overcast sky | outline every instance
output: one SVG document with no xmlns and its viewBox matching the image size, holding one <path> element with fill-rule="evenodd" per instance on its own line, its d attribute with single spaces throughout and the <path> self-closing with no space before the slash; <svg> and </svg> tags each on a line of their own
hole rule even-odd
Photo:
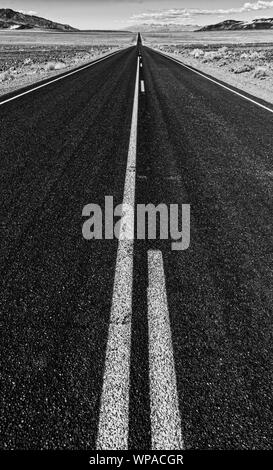
<svg viewBox="0 0 273 470">
<path fill-rule="evenodd" d="M 11 8 L 27 12 L 34 12 L 39 16 L 66 23 L 82 29 L 113 29 L 124 28 L 141 23 L 156 23 L 196 24 L 200 25 L 213 23 L 227 19 L 251 19 L 261 17 L 273 17 L 273 1 L 253 0 L 246 2 L 239 0 L 5 0 L 4 2 L 0 0 L 0 8 Z"/>
</svg>

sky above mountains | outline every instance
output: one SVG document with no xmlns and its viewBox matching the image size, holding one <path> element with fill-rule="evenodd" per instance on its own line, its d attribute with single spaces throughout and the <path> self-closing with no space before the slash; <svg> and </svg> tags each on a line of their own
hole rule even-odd
<svg viewBox="0 0 273 470">
<path fill-rule="evenodd" d="M 249 20 L 261 17 L 273 17 L 273 1 L 255 0 L 247 2 L 239 0 L 76 0 L 8 0 L 4 2 L 0 1 L 0 8 L 10 8 L 41 16 L 56 21 L 69 24 L 80 29 L 122 29 L 139 24 L 178 24 L 185 25 L 189 24 L 200 25 L 210 24 L 229 19 Z"/>
</svg>

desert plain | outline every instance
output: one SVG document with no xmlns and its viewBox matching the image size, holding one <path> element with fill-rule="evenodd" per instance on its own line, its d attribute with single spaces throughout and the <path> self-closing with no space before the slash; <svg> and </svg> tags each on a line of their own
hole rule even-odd
<svg viewBox="0 0 273 470">
<path fill-rule="evenodd" d="M 203 32 L 147 33 L 142 34 L 144 44 L 169 55 L 212 76 L 268 102 L 273 103 L 273 30 L 269 31 L 237 31 Z M 83 64 L 88 63 L 113 51 L 136 44 L 137 32 L 103 31 L 66 33 L 31 31 L 0 31 L 0 94 L 3 95 L 51 76 L 54 76 Z"/>
</svg>

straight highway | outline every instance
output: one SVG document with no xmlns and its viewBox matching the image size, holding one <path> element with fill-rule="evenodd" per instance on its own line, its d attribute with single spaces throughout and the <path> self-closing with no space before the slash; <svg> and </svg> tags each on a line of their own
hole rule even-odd
<svg viewBox="0 0 273 470">
<path fill-rule="evenodd" d="M 0 176 L 2 213 L 0 260 L 1 394 L 0 449 L 130 449 L 134 450 L 231 449 L 272 449 L 272 321 L 273 243 L 272 239 L 273 139 L 272 106 L 231 87 L 218 83 L 140 43 L 135 47 L 124 49 L 88 67 L 0 99 Z M 109 239 L 86 240 L 82 235 L 83 209 L 88 203 L 104 207 L 106 196 L 112 196 L 114 208 L 122 203 L 123 224 L 120 232 L 135 231 L 137 205 L 142 204 L 189 204 L 191 209 L 190 244 L 187 250 L 172 251 L 171 240 Z M 103 217 L 103 230 L 108 222 Z"/>
</svg>

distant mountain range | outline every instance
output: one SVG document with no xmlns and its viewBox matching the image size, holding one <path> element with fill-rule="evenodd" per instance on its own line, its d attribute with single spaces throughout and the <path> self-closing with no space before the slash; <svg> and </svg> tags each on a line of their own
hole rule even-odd
<svg viewBox="0 0 273 470">
<path fill-rule="evenodd" d="M 36 16 L 27 14 L 9 9 L 0 9 L 0 29 L 19 30 L 24 30 L 33 29 L 47 31 L 57 31 L 68 32 L 79 31 L 71 26 L 58 23 Z"/>
<path fill-rule="evenodd" d="M 245 21 L 227 20 L 213 25 L 209 25 L 197 30 L 198 31 L 223 31 L 252 30 L 264 30 L 273 29 L 273 18 L 260 18 L 262 19 L 257 19 L 249 21 Z"/>
<path fill-rule="evenodd" d="M 170 24 L 150 24 L 142 23 L 144 24 L 133 25 L 128 28 L 128 30 L 142 33 L 145 32 L 151 32 L 164 33 L 175 32 L 194 31 L 201 27 L 198 25 L 192 25 Z"/>
<path fill-rule="evenodd" d="M 249 30 L 264 30 L 273 29 L 273 18 L 262 18 L 248 21 L 227 20 L 216 24 L 210 25 L 200 28 L 200 25 L 163 24 L 147 24 L 145 23 L 131 26 L 124 31 L 146 32 L 165 33 L 195 31 L 197 32 L 202 31 L 226 31 Z M 0 29 L 9 30 L 27 30 L 31 29 L 45 31 L 75 32 L 80 31 L 70 25 L 54 22 L 44 18 L 12 10 L 13 9 L 0 9 Z"/>
</svg>

